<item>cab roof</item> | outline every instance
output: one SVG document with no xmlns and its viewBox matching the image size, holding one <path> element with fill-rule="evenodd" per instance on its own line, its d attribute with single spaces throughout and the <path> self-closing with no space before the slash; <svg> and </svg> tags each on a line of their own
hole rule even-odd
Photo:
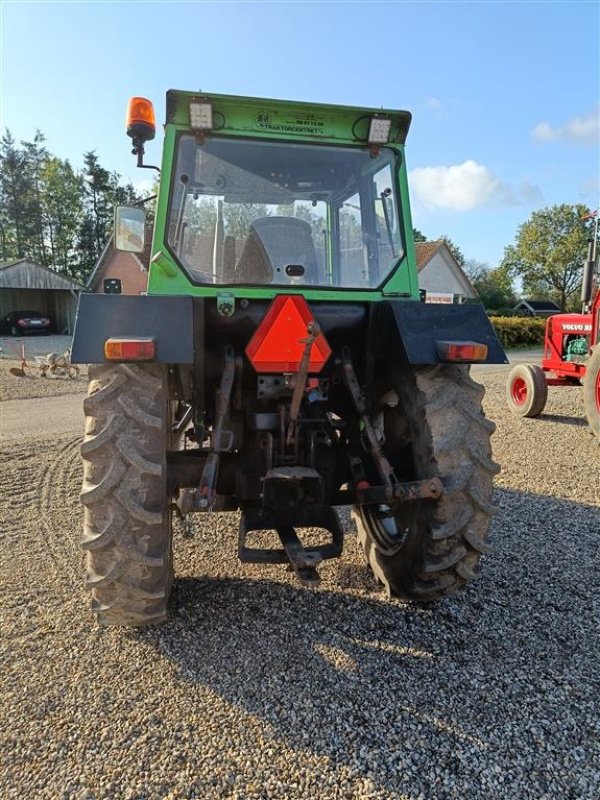
<svg viewBox="0 0 600 800">
<path fill-rule="evenodd" d="M 213 133 L 224 135 L 311 141 L 317 140 L 362 145 L 366 143 L 370 120 L 374 115 L 389 118 L 392 124 L 388 141 L 392 143 L 405 144 L 412 116 L 409 111 L 378 108 L 348 106 L 196 92 L 169 90 L 167 94 L 166 123 L 185 129 L 190 129 L 189 101 L 211 103 L 213 111 Z"/>
</svg>

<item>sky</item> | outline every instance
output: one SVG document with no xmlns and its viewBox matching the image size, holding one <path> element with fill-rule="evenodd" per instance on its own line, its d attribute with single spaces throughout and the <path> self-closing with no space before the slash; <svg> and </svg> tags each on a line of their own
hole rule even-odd
<svg viewBox="0 0 600 800">
<path fill-rule="evenodd" d="M 49 151 L 81 169 L 84 151 L 95 150 L 102 165 L 141 187 L 149 172 L 137 170 L 123 123 L 128 97 L 140 94 L 153 100 L 159 124 L 164 121 L 166 90 L 176 89 L 410 110 L 414 115 L 406 150 L 414 225 L 431 240 L 447 234 L 468 258 L 496 266 L 531 212 L 560 203 L 582 203 L 595 210 L 599 206 L 600 6 L 597 2 L 484 2 L 362 2 L 308 2 L 150 2 L 37 2 L 0 0 L 0 129 L 9 128 L 16 140 L 31 140 L 38 128 L 45 134 Z M 160 135 L 146 147 L 147 163 L 160 163 Z"/>
</svg>

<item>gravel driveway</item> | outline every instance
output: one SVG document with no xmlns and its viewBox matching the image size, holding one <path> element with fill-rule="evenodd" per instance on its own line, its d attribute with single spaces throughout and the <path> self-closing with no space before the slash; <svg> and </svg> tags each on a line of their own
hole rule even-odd
<svg viewBox="0 0 600 800">
<path fill-rule="evenodd" d="M 493 454 L 504 468 L 497 481 L 499 510 L 493 525 L 493 551 L 485 558 L 483 576 L 463 595 L 427 609 L 384 598 L 365 569 L 354 536 L 348 535 L 343 559 L 323 566 L 320 590 L 301 589 L 283 568 L 242 565 L 236 559 L 237 516 L 196 517 L 191 541 L 176 530 L 176 580 L 173 619 L 165 626 L 141 630 L 98 629 L 92 621 L 81 580 L 78 435 L 73 432 L 40 437 L 32 434 L 5 443 L 2 461 L 0 671 L 3 704 L 0 713 L 0 797 L 22 800 L 164 800 L 168 798 L 341 798 L 598 800 L 600 783 L 599 576 L 600 507 L 599 448 L 584 422 L 581 389 L 551 389 L 547 412 L 538 420 L 515 419 L 504 407 L 504 373 L 478 371 L 487 386 L 487 413 L 498 422 Z M 44 413 L 44 399 L 27 405 L 27 414 Z"/>
</svg>

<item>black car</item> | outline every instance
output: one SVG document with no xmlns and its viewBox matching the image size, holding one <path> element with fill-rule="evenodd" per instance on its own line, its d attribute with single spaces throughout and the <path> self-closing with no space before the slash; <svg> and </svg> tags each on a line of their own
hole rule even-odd
<svg viewBox="0 0 600 800">
<path fill-rule="evenodd" d="M 37 311 L 25 310 L 23 311 L 13 311 L 9 313 L 0 320 L 0 330 L 4 333 L 8 333 L 14 336 L 37 333 L 42 334 L 50 334 L 52 327 L 51 320 L 45 315 Z"/>
</svg>

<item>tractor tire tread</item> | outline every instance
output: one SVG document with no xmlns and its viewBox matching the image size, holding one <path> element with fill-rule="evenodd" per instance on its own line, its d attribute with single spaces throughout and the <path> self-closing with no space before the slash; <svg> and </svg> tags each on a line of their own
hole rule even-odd
<svg viewBox="0 0 600 800">
<path fill-rule="evenodd" d="M 438 476 L 444 485 L 444 493 L 436 503 L 427 524 L 422 523 L 418 532 L 408 534 L 407 543 L 399 547 L 396 552 L 384 554 L 377 546 L 369 528 L 373 521 L 365 507 L 357 507 L 353 513 L 365 557 L 378 581 L 385 586 L 390 595 L 427 603 L 457 592 L 478 576 L 480 555 L 488 550 L 487 535 L 491 516 L 497 509 L 492 501 L 493 478 L 499 469 L 491 456 L 490 438 L 496 425 L 485 418 L 481 406 L 483 388 L 468 376 L 468 367 L 451 366 L 432 368 L 414 368 L 400 367 L 393 384 L 401 399 L 423 469 L 417 477 Z"/>
<path fill-rule="evenodd" d="M 161 365 L 110 364 L 89 366 L 90 393 L 85 402 L 86 434 L 80 450 L 85 467 L 81 499 L 86 511 L 82 546 L 86 553 L 87 583 L 92 595 L 92 607 L 100 625 L 136 625 L 156 623 L 166 619 L 168 598 L 172 581 L 170 511 L 166 495 L 167 385 L 166 369 Z"/>
</svg>

